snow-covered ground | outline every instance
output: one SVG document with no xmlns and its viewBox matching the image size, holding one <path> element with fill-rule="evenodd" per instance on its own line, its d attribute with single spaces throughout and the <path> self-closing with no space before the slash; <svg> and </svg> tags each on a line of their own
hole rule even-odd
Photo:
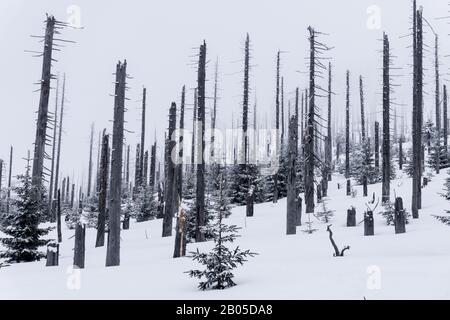
<svg viewBox="0 0 450 320">
<path fill-rule="evenodd" d="M 442 214 L 449 205 L 448 201 L 439 196 L 447 173 L 443 172 L 434 178 L 423 191 L 423 207 L 418 220 L 410 220 L 406 234 L 395 235 L 393 226 L 387 226 L 381 215 L 375 214 L 375 236 L 366 238 L 363 234 L 363 224 L 350 228 L 346 227 L 346 211 L 352 204 L 357 209 L 357 222 L 361 221 L 365 204 L 371 197 L 363 199 L 361 186 L 356 187 L 358 193 L 355 198 L 345 196 L 345 188 L 337 189 L 337 182 L 345 182 L 341 176 L 334 176 L 330 185 L 329 196 L 326 200 L 329 208 L 336 211 L 332 220 L 334 237 L 339 247 L 352 246 L 344 257 L 334 257 L 325 224 L 312 217 L 317 232 L 311 235 L 301 232 L 306 226 L 299 227 L 296 235 L 287 236 L 285 232 L 286 212 L 286 200 L 280 200 L 278 204 L 267 203 L 255 206 L 255 217 L 245 218 L 245 208 L 237 207 L 225 222 L 242 226 L 241 235 L 236 244 L 260 254 L 235 271 L 237 286 L 226 290 L 201 292 L 197 288 L 198 280 L 189 278 L 184 272 L 199 266 L 189 258 L 172 259 L 174 238 L 161 238 L 161 220 L 131 225 L 130 230 L 122 231 L 121 254 L 121 267 L 105 268 L 105 248 L 95 248 L 95 229 L 88 229 L 86 237 L 86 268 L 80 271 L 72 271 L 73 251 L 73 231 L 63 229 L 63 242 L 61 246 L 60 267 L 45 267 L 45 261 L 15 265 L 0 269 L 0 299 L 224 299 L 450 299 L 450 228 L 433 219 L 432 214 Z M 411 179 L 401 178 L 391 182 L 392 195 L 402 196 L 406 209 L 410 210 Z M 213 243 L 189 244 L 187 250 L 208 250 Z M 369 185 L 369 194 L 381 192 L 381 184 Z M 376 211 L 383 209 L 379 205 Z"/>
</svg>

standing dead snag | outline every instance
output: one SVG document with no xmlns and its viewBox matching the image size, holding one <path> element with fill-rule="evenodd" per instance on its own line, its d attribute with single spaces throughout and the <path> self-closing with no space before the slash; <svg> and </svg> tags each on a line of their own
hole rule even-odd
<svg viewBox="0 0 450 320">
<path fill-rule="evenodd" d="M 165 189 L 166 190 L 164 198 L 165 203 L 162 236 L 167 237 L 172 235 L 172 229 L 173 219 L 175 208 L 174 203 L 175 205 L 174 199 L 176 196 L 177 190 L 175 180 L 176 168 L 175 163 L 176 159 L 173 159 L 173 150 L 176 146 L 176 142 L 173 136 L 175 131 L 176 125 L 176 104 L 173 102 L 170 108 L 169 115 L 169 123 L 167 144 L 166 161 L 167 161 L 166 166 L 167 171 L 166 175 L 167 179 Z"/>
<path fill-rule="evenodd" d="M 107 197 L 108 177 L 109 149 L 109 135 L 106 134 L 106 128 L 103 132 L 101 151 L 100 169 L 99 178 L 99 183 L 98 187 L 99 191 L 98 199 L 99 203 L 98 205 L 99 209 L 97 224 L 96 247 L 100 247 L 104 246 L 105 231 L 106 215 L 107 214 L 106 207 Z"/>
<path fill-rule="evenodd" d="M 391 177 L 390 154 L 390 53 L 389 40 L 387 35 L 383 33 L 383 140 L 382 153 L 383 157 L 382 168 L 382 203 L 389 201 L 390 197 L 390 181 Z"/>
<path fill-rule="evenodd" d="M 276 153 L 276 157 L 280 157 L 280 137 L 279 133 L 280 127 L 280 50 L 277 54 L 276 73 L 276 113 L 275 117 L 276 125 L 276 138 L 275 145 Z M 274 186 L 273 203 L 277 203 L 278 199 L 278 167 L 274 175 Z"/>
<path fill-rule="evenodd" d="M 183 196 L 183 171 L 184 165 L 183 167 L 184 141 L 184 125 L 185 103 L 185 85 L 182 89 L 180 109 L 180 113 L 179 130 L 180 128 L 179 143 L 178 156 L 179 156 L 177 168 L 177 190 L 176 199 L 179 199 L 178 207 L 180 207 Z M 211 139 L 212 145 L 214 144 L 214 133 Z M 212 156 L 214 152 L 212 149 Z"/>
<path fill-rule="evenodd" d="M 329 233 L 329 238 L 331 243 L 333 247 L 335 252 L 333 255 L 335 257 L 343 257 L 345 251 L 350 249 L 350 246 L 345 246 L 340 252 L 333 238 L 333 231 L 332 233 L 331 226 L 333 225 L 329 225 L 327 226 L 327 230 Z"/>
<path fill-rule="evenodd" d="M 196 195 L 196 242 L 201 242 L 205 241 L 205 236 L 201 228 L 205 226 L 206 221 L 205 204 L 205 165 L 204 160 L 205 138 L 205 92 L 206 70 L 206 42 L 204 42 L 200 47 L 198 74 L 198 99 L 197 122 L 197 150 Z"/>
<path fill-rule="evenodd" d="M 57 77 L 56 91 L 55 98 L 55 106 L 53 120 L 53 128 L 52 149 L 51 160 L 50 179 L 48 199 L 49 199 L 49 211 L 53 210 L 54 207 L 53 202 L 53 193 L 54 173 L 54 169 L 56 153 L 57 130 L 58 114 L 58 109 L 59 87 L 59 77 Z M 55 214 L 51 214 L 51 219 L 53 219 L 54 215 Z M 0 173 L 0 177 L 1 179 L 1 175 Z"/>
<path fill-rule="evenodd" d="M 61 215 L 61 197 L 60 190 L 58 190 L 56 214 L 57 230 L 58 243 L 61 243 L 62 241 Z"/>
<path fill-rule="evenodd" d="M 447 88 L 445 84 L 443 87 L 443 133 L 444 145 L 445 159 L 448 159 L 448 123 L 447 106 L 448 108 Z"/>
<path fill-rule="evenodd" d="M 366 143 L 365 121 L 364 99 L 364 97 L 363 80 L 361 75 L 359 80 L 360 86 L 360 97 L 361 119 L 361 132 L 363 151 L 364 149 L 363 162 L 364 171 L 363 180 L 363 196 L 367 196 L 367 183 L 366 166 L 369 165 L 370 159 L 369 160 L 370 155 L 370 151 L 365 151 L 368 150 Z"/>
<path fill-rule="evenodd" d="M 421 192 L 422 162 L 423 158 L 422 147 L 423 106 L 423 45 L 422 14 L 422 9 L 416 10 L 416 1 L 414 0 L 413 5 L 413 57 L 413 140 L 413 172 L 412 195 L 412 215 L 414 219 L 418 218 L 419 214 L 418 210 L 421 209 Z"/>
<path fill-rule="evenodd" d="M 11 195 L 11 190 L 12 172 L 13 153 L 13 148 L 11 145 L 10 149 L 9 164 L 8 187 L 7 194 L 6 208 L 6 212 L 9 213 L 10 209 Z"/>
<path fill-rule="evenodd" d="M 88 170 L 88 178 L 87 193 L 87 197 L 90 197 L 91 193 L 92 174 L 93 170 L 93 159 L 92 161 L 93 153 L 93 145 L 94 127 L 94 123 L 91 124 L 90 141 L 89 157 Z M 67 185 L 69 188 L 69 183 Z"/>
<path fill-rule="evenodd" d="M 350 73 L 351 72 L 347 71 L 346 76 L 346 131 L 345 138 L 346 146 L 345 169 L 345 176 L 347 180 L 346 185 L 346 193 L 348 197 L 351 194 L 350 175 L 350 158 L 349 160 L 350 152 L 350 117 L 350 96 L 349 81 Z"/>
<path fill-rule="evenodd" d="M 59 244 L 57 243 L 52 242 L 47 245 L 46 264 L 46 266 L 58 266 L 59 264 Z"/>
<path fill-rule="evenodd" d="M 57 196 L 58 191 L 59 187 L 59 173 L 61 153 L 62 132 L 63 124 L 64 111 L 65 97 L 65 92 L 66 78 L 64 73 L 63 78 L 62 93 L 61 102 L 59 122 L 58 143 L 57 147 L 56 166 L 55 171 L 54 188 L 53 192 L 54 194 L 54 198 L 58 197 Z M 49 191 L 52 192 L 52 190 Z"/>
<path fill-rule="evenodd" d="M 42 69 L 42 76 L 40 81 L 41 85 L 40 90 L 40 97 L 36 130 L 32 174 L 32 183 L 34 187 L 33 196 L 34 200 L 40 202 L 41 198 L 44 163 L 47 134 L 46 132 L 48 119 L 48 107 L 51 81 L 52 77 L 51 71 L 54 36 L 56 21 L 53 16 L 48 16 L 46 22 L 46 30 L 44 40 L 43 62 Z"/>
<path fill-rule="evenodd" d="M 287 183 L 287 207 L 286 234 L 296 234 L 297 218 L 297 197 L 296 174 L 296 151 L 297 147 L 296 140 L 296 132 L 295 128 L 296 122 L 296 117 L 292 116 L 289 121 L 288 142 L 288 160 Z"/>
<path fill-rule="evenodd" d="M 441 160 L 440 139 L 441 141 L 441 129 L 440 106 L 440 96 L 439 61 L 438 47 L 439 48 L 438 36 L 439 35 L 435 34 L 435 91 L 435 108 L 436 124 L 435 139 L 435 166 L 436 174 L 439 174 L 440 170 Z"/>
<path fill-rule="evenodd" d="M 182 257 L 186 255 L 186 245 L 187 241 L 186 236 L 186 213 L 183 207 L 179 203 L 179 211 L 177 221 L 175 244 L 173 257 L 175 258 Z"/>
<path fill-rule="evenodd" d="M 125 97 L 126 81 L 127 75 L 126 70 L 127 64 L 126 59 L 123 64 L 119 61 L 116 68 L 116 73 L 114 111 L 111 165 L 110 195 L 109 218 L 109 229 L 106 262 L 106 266 L 116 266 L 120 265 L 120 228 L 121 206 L 122 182 L 122 157 L 123 149 L 124 127 Z"/>
<path fill-rule="evenodd" d="M 141 136 L 140 147 L 141 145 L 139 164 L 139 170 L 140 182 L 143 187 L 146 183 L 146 179 L 144 179 L 144 173 L 146 169 L 144 168 L 145 146 L 145 140 L 146 118 L 146 101 L 147 91 L 145 87 L 144 86 L 143 91 L 142 109 L 141 120 Z"/>
<path fill-rule="evenodd" d="M 374 234 L 374 224 L 373 211 L 372 211 L 369 210 L 364 213 L 364 235 L 367 236 L 373 236 Z"/>
<path fill-rule="evenodd" d="M 374 149 L 375 167 L 378 168 L 379 168 L 379 122 L 376 121 L 375 123 L 374 132 L 375 135 L 374 140 L 374 145 L 375 151 Z"/>
</svg>

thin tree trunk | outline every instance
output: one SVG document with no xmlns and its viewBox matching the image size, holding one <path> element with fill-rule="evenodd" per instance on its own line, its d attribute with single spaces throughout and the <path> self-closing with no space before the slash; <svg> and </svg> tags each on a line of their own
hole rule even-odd
<svg viewBox="0 0 450 320">
<path fill-rule="evenodd" d="M 438 35 L 435 35 L 435 82 L 436 86 L 435 89 L 435 105 L 436 121 L 435 144 L 435 156 L 436 160 L 435 166 L 436 174 L 439 174 L 440 170 L 440 160 L 441 156 L 440 154 L 441 150 L 440 149 L 441 129 L 440 106 L 440 91 L 439 68 L 439 56 L 438 52 L 439 48 Z"/>
<path fill-rule="evenodd" d="M 296 166 L 296 158 L 297 153 L 296 151 L 297 147 L 296 140 L 296 132 L 295 128 L 296 124 L 296 116 L 291 117 L 289 122 L 288 141 L 288 162 L 287 185 L 287 217 L 286 234 L 296 234 L 297 218 L 297 207 Z"/>
<path fill-rule="evenodd" d="M 104 130 L 102 140 L 100 172 L 99 187 L 99 194 L 98 198 L 99 204 L 99 212 L 97 222 L 96 247 L 100 247 L 104 246 L 105 234 L 106 213 L 107 195 L 108 178 L 109 146 L 109 135 L 106 134 L 106 130 Z"/>
<path fill-rule="evenodd" d="M 65 97 L 65 88 L 66 78 L 64 73 L 63 78 L 62 96 L 61 99 L 61 107 L 59 121 L 58 143 L 57 151 L 56 166 L 55 172 L 54 191 L 54 197 L 57 197 L 57 193 L 59 188 L 59 178 L 61 151 L 61 145 L 63 126 L 64 109 Z"/>
<path fill-rule="evenodd" d="M 376 121 L 375 124 L 375 135 L 374 140 L 375 138 L 374 147 L 375 168 L 379 168 L 379 122 Z"/>
<path fill-rule="evenodd" d="M 11 145 L 10 150 L 9 165 L 8 184 L 7 197 L 6 208 L 6 212 L 9 213 L 10 211 L 11 192 L 11 187 L 12 173 L 13 155 L 13 148 Z"/>
<path fill-rule="evenodd" d="M 55 96 L 55 106 L 53 126 L 52 152 L 51 161 L 50 181 L 49 188 L 49 195 L 48 193 L 49 201 L 49 210 L 51 213 L 51 210 L 53 206 L 53 191 L 54 175 L 54 171 L 56 151 L 57 132 L 58 114 L 58 109 L 59 87 L 59 77 L 57 77 L 56 91 Z M 53 220 L 54 215 L 53 214 L 53 213 L 51 215 Z M 1 174 L 0 176 L 0 181 L 1 179 Z"/>
<path fill-rule="evenodd" d="M 57 231 L 58 243 L 62 242 L 62 238 L 61 221 L 61 201 L 60 190 L 58 190 L 57 205 L 57 210 L 56 214 L 57 218 L 56 220 L 57 224 Z"/>
<path fill-rule="evenodd" d="M 350 185 L 350 109 L 350 96 L 349 81 L 350 73 L 351 72 L 347 71 L 346 76 L 346 147 L 345 168 L 345 176 L 347 180 L 347 185 L 346 192 L 347 196 L 349 196 L 351 192 Z"/>
<path fill-rule="evenodd" d="M 142 109 L 141 120 L 141 136 L 140 147 L 141 145 L 139 164 L 139 169 L 140 183 L 142 186 L 146 185 L 146 179 L 144 179 L 144 171 L 145 173 L 146 169 L 144 166 L 145 149 L 145 145 L 146 113 L 146 101 L 147 91 L 145 87 L 144 86 L 143 91 Z"/>
<path fill-rule="evenodd" d="M 277 54 L 276 71 L 276 114 L 275 118 L 276 122 L 276 140 L 275 144 L 276 152 L 276 156 L 280 158 L 280 132 L 279 134 L 280 126 L 280 50 Z M 278 172 L 279 168 L 276 168 L 276 171 L 274 175 L 274 186 L 273 203 L 277 203 L 278 199 Z"/>
<path fill-rule="evenodd" d="M 205 168 L 204 158 L 205 138 L 205 92 L 206 70 L 206 44 L 205 42 L 200 47 L 199 63 L 198 70 L 198 92 L 197 131 L 197 161 L 196 200 L 196 242 L 201 242 L 205 241 L 205 235 L 201 228 L 206 224 L 205 201 L 205 178 L 204 174 Z"/>
<path fill-rule="evenodd" d="M 388 36 L 384 33 L 383 42 L 383 145 L 382 150 L 383 157 L 382 170 L 382 202 L 388 202 L 390 199 L 390 176 L 391 172 L 390 161 L 390 68 L 389 64 L 390 62 L 389 41 Z"/>
</svg>

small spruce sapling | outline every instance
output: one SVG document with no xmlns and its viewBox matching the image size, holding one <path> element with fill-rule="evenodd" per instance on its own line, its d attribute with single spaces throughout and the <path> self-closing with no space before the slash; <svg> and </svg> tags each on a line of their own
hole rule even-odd
<svg viewBox="0 0 450 320">
<path fill-rule="evenodd" d="M 331 218 L 334 216 L 334 210 L 330 210 L 327 208 L 327 204 L 325 200 L 323 200 L 322 203 L 322 209 L 316 213 L 316 217 L 321 221 L 324 223 L 329 223 Z"/>
<path fill-rule="evenodd" d="M 222 211 L 221 206 L 223 202 L 223 197 L 222 186 L 219 187 L 218 221 L 212 225 L 204 228 L 209 229 L 213 236 L 215 245 L 211 252 L 207 253 L 200 253 L 198 248 L 196 252 L 192 252 L 192 259 L 205 266 L 206 270 L 191 270 L 186 272 L 191 277 L 200 279 L 207 278 L 199 283 L 198 288 L 202 290 L 215 289 L 220 290 L 237 285 L 233 280 L 234 276 L 232 270 L 247 261 L 247 257 L 252 257 L 257 254 L 247 250 L 243 251 L 237 246 L 233 251 L 224 245 L 227 241 L 231 243 L 238 237 L 237 233 L 240 228 L 234 225 L 225 225 L 222 221 Z"/>
</svg>

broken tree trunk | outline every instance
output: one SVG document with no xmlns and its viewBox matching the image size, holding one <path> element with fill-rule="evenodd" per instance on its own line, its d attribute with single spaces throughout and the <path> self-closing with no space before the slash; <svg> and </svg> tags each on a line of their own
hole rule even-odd
<svg viewBox="0 0 450 320">
<path fill-rule="evenodd" d="M 366 211 L 364 214 L 364 235 L 367 236 L 373 236 L 374 234 L 374 225 L 373 212 L 371 211 Z"/>
<path fill-rule="evenodd" d="M 185 211 L 180 204 L 179 208 L 179 212 L 177 221 L 176 232 L 174 251 L 173 257 L 175 258 L 182 257 L 186 255 L 186 241 L 187 243 L 186 234 L 186 215 Z"/>
<path fill-rule="evenodd" d="M 401 233 L 405 233 L 406 231 L 406 214 L 404 209 L 403 208 L 403 201 L 401 197 L 397 197 L 395 201 L 395 209 L 394 218 L 395 232 L 396 234 Z"/>
<path fill-rule="evenodd" d="M 56 20 L 53 16 L 48 16 L 46 22 L 46 30 L 44 40 L 43 62 L 42 69 L 42 76 L 40 82 L 40 97 L 37 122 L 36 127 L 32 173 L 32 184 L 34 187 L 32 196 L 35 202 L 40 202 L 42 199 L 42 193 L 44 169 L 45 148 L 47 137 L 46 133 L 48 121 L 48 107 L 52 75 L 51 72 L 52 60 L 53 44 Z"/>
<path fill-rule="evenodd" d="M 351 207 L 351 208 L 347 210 L 347 227 L 355 227 L 356 225 L 356 211 L 355 207 Z"/>
<path fill-rule="evenodd" d="M 297 205 L 296 203 L 297 195 L 296 158 L 296 151 L 297 147 L 296 143 L 296 139 L 295 124 L 296 126 L 295 116 L 292 116 L 289 122 L 288 135 L 288 158 L 287 181 L 287 207 L 286 234 L 296 234 L 297 218 Z"/>
<path fill-rule="evenodd" d="M 172 150 L 176 147 L 176 141 L 172 138 L 175 131 L 176 125 L 176 105 L 174 101 L 171 105 L 169 113 L 169 121 L 168 136 L 166 144 L 167 148 L 166 155 L 166 163 L 165 167 L 167 170 L 166 175 L 167 179 L 165 182 L 165 190 L 164 199 L 165 203 L 164 212 L 163 225 L 162 236 L 167 237 L 172 235 L 172 229 L 173 219 L 175 208 L 176 187 L 175 178 L 175 163 L 176 159 L 173 159 L 173 154 Z"/>
<path fill-rule="evenodd" d="M 101 154 L 100 166 L 99 183 L 99 189 L 98 202 L 99 211 L 97 223 L 96 247 L 100 247 L 104 246 L 105 234 L 106 212 L 107 197 L 108 177 L 109 148 L 109 135 L 106 134 L 106 130 L 103 131 Z"/>
<path fill-rule="evenodd" d="M 126 70 L 127 64 L 125 59 L 123 64 L 119 62 L 116 69 L 115 97 L 114 106 L 114 114 L 112 146 L 111 167 L 110 194 L 109 219 L 108 218 L 109 226 L 108 243 L 107 247 L 106 266 L 116 266 L 120 265 L 120 227 L 121 207 L 122 181 L 122 157 L 123 149 L 124 127 L 125 98 L 126 78 L 127 77 Z"/>
<path fill-rule="evenodd" d="M 80 269 L 84 269 L 85 265 L 85 237 L 86 225 L 82 224 L 78 222 L 75 228 L 75 236 L 74 257 L 73 264 L 76 268 Z"/>
</svg>

